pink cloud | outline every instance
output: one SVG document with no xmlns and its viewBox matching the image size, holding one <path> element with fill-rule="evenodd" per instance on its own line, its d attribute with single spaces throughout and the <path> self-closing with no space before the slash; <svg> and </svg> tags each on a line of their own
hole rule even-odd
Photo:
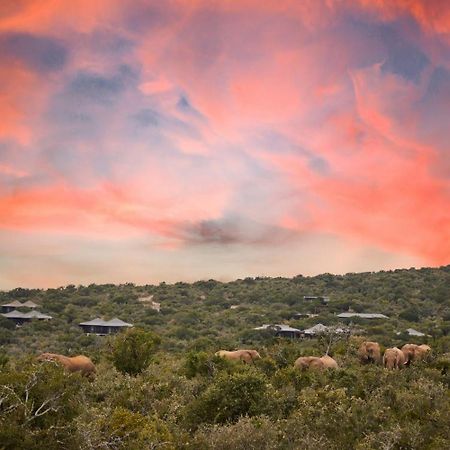
<svg viewBox="0 0 450 450">
<path fill-rule="evenodd" d="M 254 230 L 290 229 L 300 234 L 330 234 L 390 252 L 414 255 L 434 264 L 447 263 L 450 257 L 449 185 L 443 169 L 448 152 L 448 131 L 444 127 L 445 98 L 435 80 L 437 71 L 447 67 L 450 8 L 440 1 L 245 1 L 172 1 L 162 9 L 158 2 L 97 1 L 63 2 L 51 0 L 45 2 L 21 1 L 0 20 L 0 31 L 50 36 L 69 52 L 62 69 L 48 74 L 38 73 L 14 56 L 0 63 L 0 139 L 17 145 L 0 153 L 0 174 L 9 178 L 0 185 L 1 229 L 52 230 L 81 235 L 121 237 L 151 234 L 173 248 L 190 240 L 186 228 L 200 241 L 204 229 L 228 236 L 219 226 L 234 216 Z M 118 38 L 99 50 L 96 32 Z M 411 52 L 424 58 L 424 68 L 410 67 Z M 389 69 L 389 58 L 400 59 L 399 65 Z M 400 56 L 391 52 L 390 44 L 397 45 Z M 442 112 L 431 119 L 435 106 Z M 392 43 L 383 39 L 391 31 Z M 245 229 L 246 243 L 251 232 Z"/>
</svg>

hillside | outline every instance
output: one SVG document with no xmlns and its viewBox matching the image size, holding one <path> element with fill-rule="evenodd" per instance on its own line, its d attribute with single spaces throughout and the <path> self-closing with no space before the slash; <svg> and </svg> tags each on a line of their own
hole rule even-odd
<svg viewBox="0 0 450 450">
<path fill-rule="evenodd" d="M 442 268 L 310 277 L 244 279 L 222 284 L 214 280 L 153 286 L 113 285 L 69 286 L 57 289 L 39 290 L 17 289 L 1 293 L 1 303 L 32 301 L 39 305 L 39 310 L 54 317 L 49 321 L 32 321 L 17 328 L 10 319 L 0 318 L 0 450 L 82 449 L 105 450 L 163 449 L 168 450 L 349 450 L 440 450 L 450 447 L 450 357 L 450 265 Z M 387 370 L 380 364 L 362 365 L 357 356 L 358 347 L 363 340 L 378 340 L 383 347 L 400 346 L 406 342 L 427 343 L 433 350 L 428 358 L 397 370 Z M 284 323 L 302 330 L 320 322 L 326 325 L 351 326 L 352 335 L 323 335 L 301 339 L 276 338 L 270 333 L 253 329 L 263 324 Z M 54 362 L 39 362 L 36 357 L 41 351 L 70 355 L 83 354 L 91 357 L 96 366 L 96 374 L 88 378 L 66 371 Z M 112 336 L 86 335 L 78 324 L 96 317 L 119 318 L 135 325 L 131 330 Z M 301 370 L 293 366 L 298 356 L 322 356 L 328 348 L 340 367 L 327 370 Z M 262 357 L 249 363 L 227 361 L 213 355 L 218 349 L 256 348 Z M 350 310 L 357 312 L 381 313 L 388 317 L 379 319 L 339 319 L 336 314 Z M 404 331 L 410 327 L 426 333 L 424 337 L 410 337 Z M 297 313 L 316 314 L 299 320 L 291 319 Z M 315 298 L 308 301 L 303 297 L 328 296 L 328 303 Z M 160 313 L 150 307 L 152 301 L 160 304 Z"/>
<path fill-rule="evenodd" d="M 352 273 L 341 276 L 326 274 L 313 277 L 275 278 L 250 278 L 224 283 L 212 280 L 184 283 L 137 286 L 132 284 L 112 285 L 68 286 L 56 289 L 40 290 L 17 289 L 0 293 L 0 305 L 15 300 L 31 300 L 39 305 L 39 310 L 53 316 L 53 321 L 29 323 L 19 329 L 14 329 L 6 319 L 0 318 L 0 343 L 8 353 L 35 352 L 49 350 L 63 352 L 94 351 L 101 343 L 102 338 L 85 335 L 77 324 L 98 317 L 109 319 L 116 317 L 140 327 L 151 330 L 163 337 L 164 348 L 175 351 L 193 347 L 198 348 L 234 347 L 242 343 L 250 344 L 261 340 L 261 333 L 254 333 L 252 329 L 263 324 L 284 323 L 302 329 L 321 323 L 331 325 L 344 323 L 336 315 L 345 311 L 381 313 L 389 317 L 382 320 L 352 320 L 372 338 L 387 342 L 398 338 L 397 333 L 412 327 L 437 339 L 450 333 L 450 265 L 439 268 L 412 269 L 372 273 Z M 318 300 L 304 301 L 303 296 L 327 296 L 331 300 L 325 306 Z M 159 313 L 151 308 L 149 303 L 138 300 L 149 296 L 162 307 Z M 318 316 L 299 320 L 291 319 L 295 313 L 314 313 Z"/>
</svg>

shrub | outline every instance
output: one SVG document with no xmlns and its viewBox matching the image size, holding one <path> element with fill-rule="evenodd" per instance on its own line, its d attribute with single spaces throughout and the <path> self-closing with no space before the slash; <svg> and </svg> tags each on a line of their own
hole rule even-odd
<svg viewBox="0 0 450 450">
<path fill-rule="evenodd" d="M 84 443 L 84 448 L 99 449 L 131 450 L 140 449 L 151 449 L 156 448 L 166 450 L 174 449 L 171 433 L 161 420 L 157 418 L 144 415 L 140 413 L 130 411 L 125 408 L 119 407 L 110 410 L 108 409 L 100 411 L 92 410 L 77 422 L 80 439 Z"/>
<path fill-rule="evenodd" d="M 280 433 L 275 423 L 271 422 L 269 418 L 263 416 L 253 418 L 245 417 L 241 418 L 237 423 L 222 426 L 216 425 L 205 426 L 198 430 L 193 439 L 194 440 L 185 448 L 191 450 L 203 449 L 220 450 L 266 450 L 279 448 Z"/>
<path fill-rule="evenodd" d="M 117 336 L 113 344 L 112 358 L 115 368 L 123 373 L 127 373 L 131 375 L 136 375 L 142 372 L 149 365 L 157 347 L 160 342 L 160 338 L 152 332 L 147 332 L 141 329 L 133 328 L 124 333 Z"/>
<path fill-rule="evenodd" d="M 11 320 L 6 318 L 7 317 L 0 316 L 0 329 L 4 328 L 5 329 L 10 330 L 14 330 L 16 327 L 15 323 Z"/>
<path fill-rule="evenodd" d="M 252 416 L 264 414 L 268 412 L 271 399 L 272 389 L 264 375 L 252 369 L 242 371 L 230 374 L 221 372 L 214 381 L 187 409 L 187 421 L 195 427 L 202 423 L 220 423 L 233 422 L 245 415 Z"/>
<path fill-rule="evenodd" d="M 36 364 L 21 360 L 17 366 L 21 368 L 8 367 L 0 372 L 0 398 L 1 402 L 0 431 L 1 449 L 36 449 L 44 448 L 63 448 L 67 449 L 78 448 L 78 444 L 74 439 L 72 420 L 80 413 L 81 404 L 80 389 L 84 381 L 79 374 L 69 375 L 63 372 L 62 368 L 49 363 Z"/>
</svg>

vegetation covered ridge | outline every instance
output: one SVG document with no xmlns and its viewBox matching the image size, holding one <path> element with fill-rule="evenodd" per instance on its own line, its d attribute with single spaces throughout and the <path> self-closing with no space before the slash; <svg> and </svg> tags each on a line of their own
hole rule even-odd
<svg viewBox="0 0 450 450">
<path fill-rule="evenodd" d="M 436 450 L 450 447 L 450 266 L 438 268 L 399 270 L 386 272 L 287 278 L 248 278 L 226 283 L 211 280 L 198 282 L 136 286 L 132 284 L 75 286 L 43 290 L 16 289 L 0 293 L 0 305 L 16 303 L 17 311 L 27 302 L 53 319 L 30 319 L 17 326 L 13 320 L 0 315 L 0 449 L 211 449 L 288 449 L 325 450 L 414 449 Z M 401 348 L 406 344 L 419 344 L 432 350 L 426 359 L 416 358 L 409 365 L 380 358 L 387 348 Z M 98 317 L 110 324 L 128 323 L 126 330 L 106 336 L 89 333 L 78 325 Z M 311 356 L 322 359 L 328 353 L 336 363 L 319 370 L 308 368 Z M 220 350 L 246 349 L 243 357 L 224 359 Z M 281 325 L 301 332 L 280 334 L 278 329 L 261 325 Z M 379 342 L 376 354 L 363 341 Z M 311 335 L 304 332 L 312 328 L 320 331 Z"/>
</svg>

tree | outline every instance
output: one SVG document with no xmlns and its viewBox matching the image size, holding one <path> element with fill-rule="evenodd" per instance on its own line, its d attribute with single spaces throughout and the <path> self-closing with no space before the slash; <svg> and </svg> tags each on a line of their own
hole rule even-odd
<svg viewBox="0 0 450 450">
<path fill-rule="evenodd" d="M 117 336 L 113 344 L 112 358 L 115 368 L 123 373 L 127 373 L 134 376 L 142 372 L 150 363 L 153 355 L 157 347 L 160 343 L 160 338 L 156 334 L 142 330 L 137 328 L 133 328 L 124 333 Z"/>
<path fill-rule="evenodd" d="M 31 360 L 18 360 L 16 366 L 8 365 L 0 371 L 0 444 L 2 449 L 28 449 L 57 448 L 74 449 L 79 448 L 74 431 L 74 420 L 81 411 L 81 401 L 80 390 L 86 381 L 78 374 L 69 375 L 60 367 L 51 363 L 36 364 Z"/>
<path fill-rule="evenodd" d="M 269 384 L 267 378 L 262 374 L 250 369 L 239 372 L 230 374 L 224 373 L 219 374 L 212 384 L 197 398 L 189 406 L 187 412 L 187 419 L 191 426 L 195 427 L 202 423 L 223 423 L 236 421 L 242 416 L 257 416 L 268 412 L 270 403 L 272 399 L 273 389 Z"/>
</svg>

